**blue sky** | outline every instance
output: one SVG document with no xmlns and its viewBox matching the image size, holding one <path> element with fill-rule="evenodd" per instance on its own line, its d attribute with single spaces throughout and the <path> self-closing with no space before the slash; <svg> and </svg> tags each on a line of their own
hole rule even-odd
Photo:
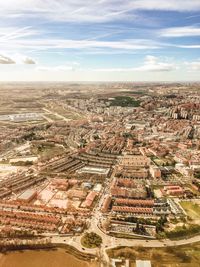
<svg viewBox="0 0 200 267">
<path fill-rule="evenodd" d="M 8 0 L 0 2 L 0 81 L 112 81 L 199 81 L 200 73 L 200 0 L 89 0 Z"/>
</svg>

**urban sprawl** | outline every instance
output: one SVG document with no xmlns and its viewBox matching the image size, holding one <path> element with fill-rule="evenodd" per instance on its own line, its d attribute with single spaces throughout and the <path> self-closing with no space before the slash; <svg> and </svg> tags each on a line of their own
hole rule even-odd
<svg viewBox="0 0 200 267">
<path fill-rule="evenodd" d="M 15 242 L 23 236 L 44 240 L 48 242 L 61 243 L 65 241 L 83 250 L 80 241 L 85 232 L 94 232 L 102 238 L 105 247 L 120 245 L 125 245 L 134 238 L 150 241 L 175 237 L 186 234 L 198 235 L 200 230 L 200 83 L 150 84 L 141 83 L 51 84 L 29 84 L 1 84 L 0 97 L 0 234 L 2 238 L 11 237 L 1 242 Z"/>
</svg>

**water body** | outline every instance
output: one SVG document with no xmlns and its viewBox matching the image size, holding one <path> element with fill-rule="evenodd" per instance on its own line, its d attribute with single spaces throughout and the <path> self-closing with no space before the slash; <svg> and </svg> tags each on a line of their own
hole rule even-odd
<svg viewBox="0 0 200 267">
<path fill-rule="evenodd" d="M 5 254 L 0 253 L 0 267 L 98 267 L 97 263 L 93 262 L 89 262 L 81 260 L 70 254 L 64 249 L 58 249 L 54 250 L 34 250 L 18 251 L 8 252 Z"/>
</svg>

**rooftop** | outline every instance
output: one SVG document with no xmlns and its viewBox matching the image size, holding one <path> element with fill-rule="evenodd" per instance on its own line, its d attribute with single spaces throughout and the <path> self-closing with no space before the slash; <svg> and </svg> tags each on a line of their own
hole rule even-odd
<svg viewBox="0 0 200 267">
<path fill-rule="evenodd" d="M 21 194 L 18 198 L 18 199 L 23 200 L 27 200 L 31 198 L 32 196 L 36 194 L 36 191 L 32 189 L 29 189 L 27 190 Z"/>
</svg>

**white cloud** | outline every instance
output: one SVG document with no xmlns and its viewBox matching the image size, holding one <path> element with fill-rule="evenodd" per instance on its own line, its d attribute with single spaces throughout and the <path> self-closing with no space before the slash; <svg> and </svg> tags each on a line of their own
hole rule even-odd
<svg viewBox="0 0 200 267">
<path fill-rule="evenodd" d="M 16 63 L 17 64 L 21 64 L 32 65 L 36 64 L 36 60 L 28 56 L 21 53 L 14 53 L 12 54 L 11 52 L 11 57 L 13 58 Z"/>
<path fill-rule="evenodd" d="M 199 49 L 200 47 L 200 45 L 195 45 L 197 44 L 193 45 L 175 45 L 176 47 L 188 49 Z"/>
<path fill-rule="evenodd" d="M 133 11 L 142 10 L 164 10 L 184 12 L 187 11 L 196 11 L 200 10 L 200 0 L 184 0 L 184 4 L 182 0 L 136 0 L 132 1 L 128 0 L 109 0 L 105 1 L 99 0 L 100 1 L 88 0 L 58 0 L 45 1 L 43 0 L 20 0 L 20 4 L 15 0 L 7 0 L 5 1 L 0 1 L 0 5 L 1 15 L 5 17 L 11 18 L 21 17 L 23 14 L 23 17 L 29 16 L 30 17 L 42 17 L 50 20 L 59 21 L 88 22 L 99 22 L 110 21 L 118 19 L 137 19 L 137 15 L 129 17 L 127 13 L 132 11 L 136 14 L 137 13 Z"/>
<path fill-rule="evenodd" d="M 130 72 L 135 70 L 135 68 L 98 68 L 96 69 L 92 69 L 92 71 L 97 72 Z"/>
<path fill-rule="evenodd" d="M 191 26 L 187 26 L 185 27 L 177 27 L 167 28 L 160 31 L 159 34 L 163 37 L 179 37 L 196 36 L 200 36 L 200 27 Z"/>
<path fill-rule="evenodd" d="M 36 61 L 29 57 L 25 57 L 27 58 L 24 58 L 23 63 L 26 64 L 30 65 L 35 64 L 36 64 Z"/>
<path fill-rule="evenodd" d="M 146 56 L 145 60 L 144 65 L 137 68 L 135 68 L 135 70 L 142 71 L 171 71 L 176 69 L 176 67 L 174 63 L 170 63 L 166 61 L 160 61 L 159 58 L 155 57 L 156 56 L 152 56 L 148 55 L 150 56 Z"/>
<path fill-rule="evenodd" d="M 186 64 L 189 71 L 200 71 L 200 58 L 199 60 L 191 62 L 187 62 L 184 64 Z"/>
<path fill-rule="evenodd" d="M 143 65 L 139 67 L 127 68 L 108 68 L 96 69 L 93 71 L 108 72 L 131 72 L 135 71 L 157 72 L 168 72 L 177 69 L 176 65 L 173 63 L 169 63 L 165 61 L 164 62 L 159 60 L 157 57 L 149 55 L 150 56 L 146 56 L 145 60 Z"/>
<path fill-rule="evenodd" d="M 81 69 L 79 68 L 80 64 L 79 62 L 69 62 L 64 65 L 52 66 L 39 66 L 35 68 L 35 70 L 40 71 L 55 72 L 59 72 L 74 71 L 78 69 Z"/>
<path fill-rule="evenodd" d="M 183 4 L 183 0 L 138 0 L 134 1 L 130 1 L 132 6 L 136 9 L 149 10 L 162 10 L 183 12 L 186 11 L 195 11 L 200 10 L 200 1 L 198 0 L 184 0 L 184 2 Z"/>
<path fill-rule="evenodd" d="M 9 28 L 3 27 L 5 28 L 0 28 L 0 41 L 7 41 L 17 39 L 24 37 L 26 37 L 38 34 L 39 32 L 35 30 L 31 29 L 33 28 L 29 26 L 28 27 L 18 28 L 13 28 L 7 27 Z"/>
<path fill-rule="evenodd" d="M 49 38 L 43 39 L 22 39 L 18 38 L 20 39 L 16 39 L 14 43 L 9 41 L 3 41 L 3 43 L 0 39 L 0 49 L 2 46 L 2 50 L 5 46 L 8 49 L 14 49 L 12 50 L 21 49 L 37 50 L 60 49 L 93 49 L 97 48 L 106 49 L 115 49 L 130 50 L 134 50 L 155 49 L 160 48 L 161 44 L 148 40 L 133 39 L 116 41 L 108 41 L 86 40 L 82 40 L 60 39 L 53 39 Z"/>
<path fill-rule="evenodd" d="M 0 55 L 0 64 L 15 64 L 16 62 L 12 59 L 9 57 L 2 55 Z"/>
<path fill-rule="evenodd" d="M 58 66 L 52 67 L 44 66 L 40 66 L 35 69 L 38 71 L 53 72 L 59 72 L 72 71 L 73 69 L 72 67 L 68 66 Z"/>
<path fill-rule="evenodd" d="M 31 58 L 18 53 L 14 54 L 10 55 L 12 56 L 2 55 L 0 55 L 0 64 L 28 64 L 26 65 L 30 64 L 30 65 L 32 64 L 36 64 L 36 61 L 35 60 Z"/>
<path fill-rule="evenodd" d="M 16 0 L 8 0 L 0 3 L 0 9 L 3 16 L 8 16 L 12 18 L 12 16 L 17 16 L 23 14 L 24 17 L 39 17 L 45 19 L 56 21 L 84 22 L 101 22 L 108 21 L 116 19 L 120 19 L 122 17 L 126 17 L 125 13 L 129 11 L 129 6 L 127 0 L 122 1 L 116 0 L 105 1 L 101 1 L 85 0 L 86 1 L 78 0 L 74 1 L 70 0 L 66 1 L 59 1 L 53 0 L 49 1 L 39 0 L 28 0 L 30 1 L 22 0 L 20 2 L 20 4 L 16 4 Z"/>
</svg>

